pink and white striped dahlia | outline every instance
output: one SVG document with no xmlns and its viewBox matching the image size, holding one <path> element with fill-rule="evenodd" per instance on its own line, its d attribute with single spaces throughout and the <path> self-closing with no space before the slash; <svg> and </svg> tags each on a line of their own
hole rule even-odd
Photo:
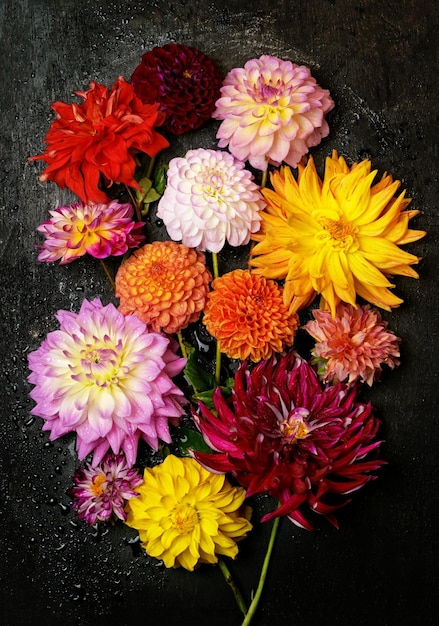
<svg viewBox="0 0 439 626">
<path fill-rule="evenodd" d="M 99 298 L 92 301 L 84 301 L 78 314 L 60 309 L 56 315 L 61 329 L 49 333 L 39 348 L 28 356 L 30 371 L 29 382 L 35 385 L 30 395 L 37 404 L 31 412 L 45 420 L 43 430 L 50 431 L 50 439 L 54 440 L 70 432 L 76 432 L 78 457 L 82 459 L 94 451 L 93 464 L 98 464 L 110 448 L 115 454 L 124 451 L 129 467 L 135 462 L 139 439 L 143 439 L 156 450 L 159 439 L 170 443 L 169 422 L 176 424 L 183 412 L 184 394 L 170 379 L 182 371 L 186 361 L 175 354 L 176 343 L 158 333 L 150 331 L 135 315 L 124 316 L 113 304 L 103 306 Z"/>
<path fill-rule="evenodd" d="M 285 515 L 297 525 L 310 530 L 312 526 L 300 509 L 304 507 L 321 514 L 337 527 L 334 511 L 348 502 L 348 495 L 376 477 L 372 473 L 384 463 L 375 456 L 381 442 L 376 439 L 380 421 L 374 416 L 371 405 L 356 402 L 356 387 L 339 384 L 322 387 L 313 368 L 292 350 L 285 355 L 260 362 L 251 370 L 244 361 L 236 373 L 233 393 L 230 399 L 224 399 L 219 388 L 213 394 L 215 413 L 200 403 L 200 414 L 193 416 L 206 441 L 213 449 L 214 454 L 195 452 L 194 456 L 205 467 L 213 471 L 230 472 L 247 491 L 247 496 L 265 492 L 278 499 L 281 506 L 263 517 L 262 521 Z"/>
<path fill-rule="evenodd" d="M 234 68 L 226 76 L 212 117 L 222 121 L 217 134 L 220 148 L 227 147 L 234 156 L 242 161 L 248 160 L 254 168 L 265 171 L 269 163 L 278 166 L 283 160 L 294 168 L 311 147 L 316 146 L 330 132 L 325 116 L 335 105 L 328 91 L 319 87 L 308 68 L 272 56 L 264 55 L 257 59 L 252 59 L 246 62 L 243 68 Z"/>
<path fill-rule="evenodd" d="M 180 241 L 187 246 L 203 251 L 218 252 L 224 247 L 226 241 L 233 247 L 247 244 L 250 238 L 250 234 L 258 231 L 260 226 L 259 212 L 266 204 L 250 171 L 244 169 L 244 164 L 225 151 L 219 151 L 200 148 L 187 151 L 185 157 L 172 159 L 169 164 L 166 189 L 158 205 L 157 216 L 163 220 L 169 235 L 175 241 Z"/>
<path fill-rule="evenodd" d="M 110 256 L 119 256 L 125 254 L 129 248 L 137 247 L 146 239 L 141 232 L 144 223 L 132 221 L 134 210 L 130 204 L 121 204 L 113 200 L 106 204 L 86 204 L 78 202 L 49 211 L 51 218 L 36 228 L 47 238 L 43 245 L 37 247 L 42 248 L 37 260 L 48 262 L 53 262 L 60 260 L 61 265 L 71 262 L 80 257 L 87 254 L 100 259 Z"/>
<path fill-rule="evenodd" d="M 136 469 L 129 467 L 123 454 L 107 454 L 99 465 L 95 466 L 87 464 L 76 471 L 73 478 L 75 485 L 70 489 L 70 494 L 73 499 L 73 509 L 77 511 L 78 518 L 92 525 L 98 522 L 106 522 L 113 518 L 125 521 L 127 517 L 124 508 L 127 501 L 140 495 L 135 489 L 144 481 Z"/>
</svg>

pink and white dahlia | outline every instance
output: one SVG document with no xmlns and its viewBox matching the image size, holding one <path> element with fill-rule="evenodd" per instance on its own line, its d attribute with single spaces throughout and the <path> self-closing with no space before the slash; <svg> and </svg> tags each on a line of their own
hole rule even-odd
<svg viewBox="0 0 439 626">
<path fill-rule="evenodd" d="M 93 465 L 98 464 L 110 448 L 115 454 L 124 451 L 129 467 L 135 462 L 139 439 L 143 439 L 152 447 L 157 449 L 159 439 L 170 443 L 169 422 L 176 424 L 183 412 L 184 394 L 170 379 L 182 371 L 186 361 L 175 354 L 177 343 L 151 330 L 134 315 L 124 316 L 112 303 L 104 306 L 98 298 L 92 301 L 84 301 L 78 314 L 60 309 L 56 315 L 61 329 L 49 333 L 39 348 L 28 356 L 30 371 L 29 382 L 35 385 L 30 395 L 37 404 L 31 412 L 45 420 L 43 430 L 50 431 L 50 439 L 54 440 L 70 432 L 76 432 L 78 457 L 83 460 L 89 453 L 94 452 Z"/>
<path fill-rule="evenodd" d="M 376 457 L 381 442 L 376 438 L 380 422 L 375 416 L 371 405 L 357 402 L 357 386 L 340 384 L 322 386 L 313 368 L 292 350 L 285 355 L 260 362 L 251 370 L 244 361 L 235 375 L 234 388 L 231 398 L 225 399 L 219 387 L 213 394 L 214 412 L 200 403 L 200 415 L 193 416 L 206 441 L 215 452 L 211 453 L 194 452 L 194 456 L 203 466 L 212 471 L 231 473 L 246 490 L 247 496 L 266 492 L 279 501 L 279 507 L 264 516 L 262 522 L 286 514 L 294 523 L 307 529 L 313 528 L 304 514 L 304 508 L 320 514 L 337 527 L 335 511 L 348 502 L 351 494 L 376 477 L 373 473 L 384 463 Z"/>
<path fill-rule="evenodd" d="M 144 481 L 136 469 L 129 467 L 123 454 L 107 454 L 100 464 L 94 466 L 87 464 L 76 471 L 73 479 L 75 484 L 70 491 L 73 501 L 73 509 L 77 511 L 78 518 L 92 525 L 98 522 L 106 522 L 113 518 L 125 521 L 127 517 L 124 508 L 127 501 L 140 495 L 135 489 Z"/>
<path fill-rule="evenodd" d="M 48 262 L 53 262 L 60 260 L 61 265 L 69 263 L 86 254 L 100 259 L 112 256 L 119 256 L 125 254 L 129 248 L 137 247 L 146 239 L 141 232 L 144 223 L 133 221 L 134 208 L 129 204 L 120 204 L 114 200 L 106 204 L 86 204 L 78 202 L 49 211 L 51 218 L 36 228 L 47 238 L 43 245 L 37 247 L 42 248 L 37 260 Z"/>
<path fill-rule="evenodd" d="M 185 157 L 175 158 L 170 161 L 167 176 L 167 186 L 158 206 L 157 216 L 163 220 L 169 235 L 175 241 L 182 241 L 186 246 L 204 251 L 219 252 L 224 246 L 226 241 L 233 247 L 247 244 L 250 238 L 250 234 L 258 231 L 260 226 L 259 212 L 266 204 L 250 171 L 244 169 L 244 164 L 226 152 L 200 148 L 188 151 Z"/>
<path fill-rule="evenodd" d="M 314 320 L 308 322 L 303 328 L 317 341 L 311 353 L 314 357 L 313 362 L 317 363 L 323 381 L 332 382 L 336 380 L 350 383 L 358 380 L 371 386 L 380 376 L 383 364 L 392 369 L 399 364 L 400 353 L 399 348 L 400 339 L 387 329 L 387 322 L 383 321 L 379 312 L 368 305 L 356 307 L 342 304 L 337 307 L 335 319 L 330 311 L 312 310 Z"/>
<path fill-rule="evenodd" d="M 316 146 L 330 131 L 324 115 L 335 106 L 328 91 L 319 87 L 307 67 L 264 54 L 258 59 L 253 59 L 246 62 L 243 68 L 234 68 L 227 74 L 221 89 L 221 94 L 212 117 L 222 121 L 218 131 L 219 147 L 227 147 L 234 156 L 242 161 L 248 160 L 253 167 L 265 171 L 269 163 L 278 166 L 283 160 L 294 168 L 311 147 Z"/>
</svg>

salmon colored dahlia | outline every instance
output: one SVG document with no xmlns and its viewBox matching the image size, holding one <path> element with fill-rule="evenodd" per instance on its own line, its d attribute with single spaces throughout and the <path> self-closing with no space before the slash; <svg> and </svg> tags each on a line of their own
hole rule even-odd
<svg viewBox="0 0 439 626">
<path fill-rule="evenodd" d="M 221 351 L 231 358 L 243 360 L 248 359 L 255 362 L 269 358 L 274 352 L 282 352 L 285 347 L 292 345 L 298 324 L 297 315 L 288 311 L 283 301 L 282 290 L 275 282 L 256 275 L 247 270 L 237 269 L 214 280 L 205 309 L 203 321 L 209 333 L 217 339 Z"/>
<path fill-rule="evenodd" d="M 137 95 L 146 103 L 158 103 L 160 110 L 166 115 L 163 127 L 173 135 L 179 135 L 198 128 L 210 118 L 215 105 L 215 101 L 219 96 L 222 77 L 211 59 L 195 48 L 175 43 L 171 43 L 160 47 L 155 47 L 143 55 L 141 62 L 135 69 L 131 78 L 131 82 Z"/>
<path fill-rule="evenodd" d="M 323 298 L 320 308 L 329 309 L 335 318 L 337 303 L 344 302 L 356 306 L 356 295 L 387 311 L 403 302 L 389 290 L 394 286 L 389 279 L 394 273 L 417 278 L 418 274 L 410 267 L 421 259 L 403 250 L 398 246 L 416 241 L 425 235 L 424 231 L 410 230 L 408 223 L 419 211 L 406 209 L 410 201 L 403 192 L 396 196 L 400 182 L 385 174 L 378 183 L 372 184 L 377 172 L 372 170 L 369 159 L 350 166 L 335 152 L 327 158 L 324 179 L 320 180 L 311 156 L 306 166 L 299 165 L 298 177 L 295 179 L 290 168 L 284 167 L 272 174 L 271 179 L 274 190 L 264 188 L 263 193 L 267 201 L 267 208 L 261 212 L 262 222 L 260 231 L 251 237 L 258 242 L 251 251 L 253 257 L 250 262 L 255 272 L 268 278 L 285 279 L 284 299 L 297 310 L 309 305 L 317 293 Z"/>
<path fill-rule="evenodd" d="M 264 54 L 258 59 L 252 59 L 246 62 L 243 68 L 234 68 L 227 75 L 223 82 L 221 94 L 212 117 L 222 121 L 217 134 L 220 148 L 227 147 L 234 156 L 241 161 L 248 161 L 255 168 L 265 171 L 269 163 L 278 166 L 283 160 L 294 168 L 311 147 L 316 146 L 330 131 L 324 115 L 335 106 L 327 90 L 323 89 L 318 85 L 307 67 Z"/>
<path fill-rule="evenodd" d="M 142 233 L 143 223 L 132 221 L 134 210 L 130 204 L 120 204 L 114 200 L 106 204 L 85 204 L 79 202 L 66 206 L 62 206 L 53 211 L 49 211 L 51 218 L 36 228 L 46 237 L 44 244 L 40 246 L 41 250 L 37 260 L 48 262 L 53 262 L 60 260 L 61 265 L 69 263 L 86 254 L 101 259 L 110 256 L 119 256 L 125 254 L 129 248 L 137 247 L 144 242 L 145 237 Z"/>
<path fill-rule="evenodd" d="M 143 484 L 137 488 L 140 496 L 127 502 L 127 519 L 126 524 L 139 532 L 141 545 L 149 555 L 163 561 L 165 567 L 174 568 L 183 567 L 191 572 L 202 563 L 214 564 L 218 562 L 218 555 L 223 555 L 234 559 L 238 552 L 237 542 L 243 539 L 252 528 L 249 518 L 252 510 L 244 505 L 245 493 L 244 489 L 232 486 L 222 474 L 211 473 L 192 458 L 180 458 L 169 454 L 161 465 L 145 469 Z"/>
<path fill-rule="evenodd" d="M 125 314 L 134 314 L 152 329 L 170 334 L 176 333 L 185 328 L 191 323 L 197 321 L 204 307 L 210 283 L 212 277 L 205 263 L 205 254 L 173 241 L 155 241 L 136 250 L 120 267 L 116 275 L 116 295 L 120 300 L 119 310 Z"/>
<path fill-rule="evenodd" d="M 136 166 L 136 154 L 145 153 L 151 157 L 170 145 L 154 128 L 163 120 L 157 104 L 144 104 L 135 94 L 132 86 L 120 76 L 110 89 L 93 81 L 88 90 L 74 92 L 84 100 L 81 104 L 67 104 L 59 101 L 52 104 L 56 117 L 45 138 L 46 150 L 42 155 L 31 157 L 30 160 L 42 160 L 49 164 L 40 176 L 41 183 L 50 179 L 62 188 L 67 187 L 84 202 L 104 203 L 109 199 L 104 189 L 117 182 L 141 190 L 134 177 Z"/>
<path fill-rule="evenodd" d="M 311 353 L 314 357 L 313 362 L 318 364 L 318 372 L 324 382 L 332 382 L 336 380 L 343 382 L 354 382 L 358 380 L 371 386 L 381 373 L 382 365 L 386 365 L 392 369 L 399 364 L 399 345 L 400 339 L 387 329 L 387 322 L 383 321 L 379 312 L 368 305 L 360 306 L 355 308 L 351 305 L 340 304 L 337 308 L 335 319 L 328 311 L 318 310 L 312 310 L 314 320 L 310 321 L 303 327 L 316 341 Z"/>
<path fill-rule="evenodd" d="M 322 386 L 313 368 L 293 351 L 285 355 L 273 357 L 267 361 L 262 361 L 250 369 L 247 363 L 242 364 L 235 375 L 234 388 L 231 398 L 225 399 L 219 387 L 213 392 L 214 412 L 200 402 L 200 413 L 193 416 L 213 453 L 194 452 L 194 456 L 203 466 L 212 471 L 231 473 L 246 490 L 247 496 L 259 493 L 268 493 L 279 501 L 280 506 L 264 516 L 262 521 L 286 515 L 296 524 L 307 529 L 313 528 L 304 514 L 306 509 L 321 514 L 336 526 L 335 511 L 349 501 L 349 495 L 376 477 L 373 473 L 383 464 L 376 455 L 381 442 L 376 439 L 379 421 L 374 415 L 371 405 L 358 402 L 356 398 L 357 387 L 340 384 Z"/>
</svg>

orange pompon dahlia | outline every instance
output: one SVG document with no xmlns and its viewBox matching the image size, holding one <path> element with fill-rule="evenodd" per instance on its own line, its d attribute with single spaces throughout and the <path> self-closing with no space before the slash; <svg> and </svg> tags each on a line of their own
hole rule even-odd
<svg viewBox="0 0 439 626">
<path fill-rule="evenodd" d="M 400 245 L 411 243 L 423 237 L 425 232 L 408 228 L 409 220 L 418 214 L 418 210 L 406 210 L 410 202 L 404 192 L 394 196 L 401 183 L 385 173 L 377 184 L 372 184 L 376 171 L 371 171 L 371 164 L 368 159 L 350 166 L 335 152 L 327 158 L 324 179 L 319 178 L 311 156 L 306 166 L 299 164 L 297 181 L 287 166 L 273 173 L 271 180 L 274 190 L 264 188 L 263 193 L 267 201 L 267 208 L 260 213 L 262 220 L 260 231 L 251 237 L 258 242 L 252 249 L 253 258 L 250 262 L 255 272 L 268 278 L 285 279 L 284 296 L 287 304 L 292 303 L 295 311 L 310 304 L 317 293 L 322 295 L 321 309 L 329 309 L 335 318 L 338 303 L 343 302 L 356 306 L 357 295 L 375 305 L 389 311 L 403 302 L 389 290 L 394 286 L 388 278 L 395 274 L 417 278 L 418 274 L 409 266 L 419 262 L 418 257 L 400 249 Z"/>
<path fill-rule="evenodd" d="M 231 358 L 256 362 L 270 358 L 275 353 L 282 352 L 285 347 L 292 345 L 298 325 L 298 319 L 295 313 L 289 312 L 283 301 L 282 290 L 274 280 L 268 280 L 247 270 L 237 269 L 214 280 L 212 284 L 212 290 L 208 295 L 203 321 L 209 333 L 217 339 L 221 351 Z"/>
<path fill-rule="evenodd" d="M 85 101 L 80 104 L 68 104 L 57 101 L 50 106 L 57 115 L 45 137 L 46 149 L 42 155 L 34 156 L 28 160 L 42 160 L 49 164 L 40 176 L 40 182 L 51 180 L 62 188 L 67 187 L 85 203 L 104 203 L 108 201 L 108 197 L 102 187 L 110 187 L 114 182 L 123 184 L 141 190 L 134 177 L 136 166 L 135 153 L 145 153 L 151 157 L 155 156 L 159 151 L 169 146 L 169 142 L 153 128 L 163 120 L 163 114 L 159 112 L 157 104 L 144 104 L 135 94 L 132 86 L 120 76 L 110 89 L 92 81 L 88 90 L 74 92 Z"/>
<path fill-rule="evenodd" d="M 116 295 L 120 300 L 119 310 L 124 314 L 135 314 L 138 318 L 157 332 L 162 330 L 169 334 L 177 333 L 199 318 L 204 306 L 212 277 L 205 263 L 205 254 L 173 241 L 156 241 L 136 250 L 120 267 L 116 276 Z"/>
</svg>

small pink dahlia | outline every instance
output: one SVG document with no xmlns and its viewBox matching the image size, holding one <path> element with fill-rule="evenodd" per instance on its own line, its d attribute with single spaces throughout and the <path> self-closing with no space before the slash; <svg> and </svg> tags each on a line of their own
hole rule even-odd
<svg viewBox="0 0 439 626">
<path fill-rule="evenodd" d="M 48 262 L 53 262 L 60 260 L 61 265 L 71 262 L 80 257 L 87 254 L 100 259 L 110 256 L 119 256 L 125 254 L 128 249 L 137 247 L 146 239 L 141 232 L 144 223 L 132 221 L 134 210 L 130 204 L 120 204 L 114 200 L 106 204 L 86 204 L 78 202 L 49 211 L 51 218 L 36 228 L 38 232 L 42 232 L 47 240 L 40 246 L 41 250 L 37 260 Z"/>
<path fill-rule="evenodd" d="M 234 68 L 227 75 L 223 83 L 221 94 L 212 117 L 222 121 L 217 134 L 220 148 L 227 147 L 234 156 L 242 161 L 248 160 L 253 167 L 265 171 L 269 163 L 278 166 L 283 160 L 294 168 L 311 147 L 315 146 L 330 132 L 324 115 L 335 106 L 328 91 L 319 87 L 307 67 L 264 54 L 258 59 L 253 59 L 246 62 L 243 68 Z"/>
<path fill-rule="evenodd" d="M 129 467 L 135 463 L 139 438 L 157 450 L 159 438 L 170 443 L 169 422 L 177 423 L 183 412 L 182 405 L 186 403 L 183 392 L 170 380 L 182 371 L 186 361 L 175 354 L 177 343 L 151 330 L 134 315 L 124 316 L 112 303 L 104 306 L 98 298 L 92 301 L 84 301 L 78 314 L 60 309 L 56 315 L 61 329 L 49 333 L 39 348 L 27 356 L 31 373 L 27 380 L 35 386 L 29 394 L 37 404 L 31 412 L 45 420 L 43 430 L 50 431 L 50 439 L 54 440 L 70 432 L 76 432 L 78 456 L 81 460 L 94 451 L 93 465 L 98 464 L 110 448 L 115 454 L 124 451 Z"/>
<path fill-rule="evenodd" d="M 219 96 L 222 77 L 212 60 L 203 53 L 195 48 L 175 43 L 171 43 L 160 47 L 155 47 L 143 55 L 141 62 L 135 69 L 131 78 L 131 83 L 137 96 L 145 103 L 152 104 L 159 103 L 159 109 L 165 116 L 163 127 L 175 136 L 198 128 L 209 119 L 214 108 L 216 100 Z"/>
<path fill-rule="evenodd" d="M 333 319 L 331 312 L 317 309 L 312 311 L 315 321 L 310 321 L 303 327 L 316 341 L 312 353 L 317 364 L 323 381 L 330 382 L 337 380 L 350 383 L 359 380 L 371 386 L 380 376 L 382 369 L 381 365 L 386 365 L 392 369 L 399 364 L 400 353 L 399 348 L 400 339 L 387 329 L 387 322 L 383 321 L 379 312 L 368 305 L 356 307 L 342 304 L 337 307 L 336 315 Z"/>
<path fill-rule="evenodd" d="M 207 469 L 232 474 L 247 491 L 247 496 L 266 492 L 279 500 L 281 506 L 263 517 L 262 522 L 285 514 L 297 525 L 307 529 L 313 528 L 300 509 L 307 507 L 337 526 L 334 512 L 349 501 L 347 496 L 376 477 L 372 473 L 384 463 L 375 456 L 381 442 L 376 439 L 380 421 L 374 416 L 371 405 L 357 402 L 355 385 L 348 386 L 341 383 L 322 387 L 313 368 L 293 351 L 279 357 L 275 356 L 258 364 L 251 370 L 245 361 L 236 372 L 232 396 L 228 399 L 223 397 L 219 387 L 213 394 L 215 412 L 200 403 L 200 415 L 193 416 L 206 441 L 215 452 L 211 453 L 195 452 L 194 457 Z"/>
<path fill-rule="evenodd" d="M 157 216 L 163 220 L 169 235 L 175 241 L 182 241 L 186 246 L 204 251 L 218 252 L 223 248 L 226 241 L 234 247 L 249 243 L 250 234 L 259 231 L 260 219 L 259 212 L 266 204 L 250 171 L 244 169 L 244 165 L 227 152 L 200 148 L 188 151 L 185 157 L 171 159 L 167 175 L 167 186 L 158 206 Z"/>
<path fill-rule="evenodd" d="M 100 464 L 94 466 L 87 464 L 76 471 L 73 478 L 75 485 L 71 488 L 70 493 L 73 499 L 73 509 L 77 511 L 78 518 L 92 525 L 98 522 L 105 522 L 115 517 L 125 522 L 127 517 L 124 508 L 127 501 L 139 495 L 135 490 L 144 480 L 137 470 L 128 466 L 123 454 L 107 454 Z"/>
</svg>

